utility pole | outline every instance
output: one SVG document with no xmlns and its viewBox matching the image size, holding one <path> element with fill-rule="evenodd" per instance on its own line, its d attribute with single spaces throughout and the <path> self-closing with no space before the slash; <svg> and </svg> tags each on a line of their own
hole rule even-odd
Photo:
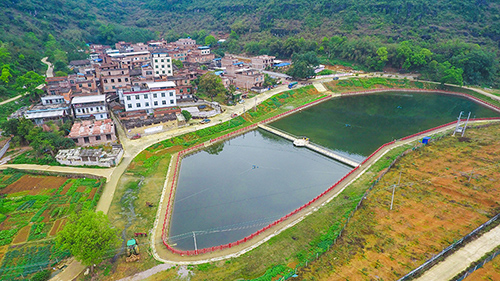
<svg viewBox="0 0 500 281">
<path fill-rule="evenodd" d="M 395 190 L 396 185 L 393 185 L 393 189 L 391 203 L 390 210 L 394 209 L 393 208 L 393 205 Z M 397 186 L 401 185 L 400 184 L 402 171 L 400 171 L 399 178 Z"/>
<path fill-rule="evenodd" d="M 468 123 L 471 113 L 470 111 L 467 118 L 467 120 L 462 131 L 462 135 L 461 136 L 463 137 Z"/>
<path fill-rule="evenodd" d="M 468 182 L 470 182 L 471 179 L 473 174 L 474 168 L 475 167 L 473 167 L 471 172 L 469 176 Z"/>
<path fill-rule="evenodd" d="M 455 134 L 457 131 L 459 127 L 461 119 L 461 117 L 463 113 L 463 111 L 461 111 L 459 116 L 458 119 L 457 123 L 456 128 L 452 136 L 455 136 Z"/>
<path fill-rule="evenodd" d="M 393 207 L 393 203 L 395 190 L 396 185 L 394 183 L 393 188 L 392 196 L 390 209 L 391 211 Z"/>
</svg>

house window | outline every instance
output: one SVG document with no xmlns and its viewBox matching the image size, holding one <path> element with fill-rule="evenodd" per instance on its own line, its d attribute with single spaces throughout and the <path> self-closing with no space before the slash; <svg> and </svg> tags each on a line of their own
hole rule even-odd
<svg viewBox="0 0 500 281">
<path fill-rule="evenodd" d="M 170 92 L 169 95 L 171 98 L 173 96 L 173 92 Z"/>
<path fill-rule="evenodd" d="M 116 79 L 119 81 L 117 82 L 121 82 L 121 78 Z"/>
<path fill-rule="evenodd" d="M 136 100 L 140 99 L 139 95 L 136 95 L 135 98 Z"/>
<path fill-rule="evenodd" d="M 155 60 L 156 64 L 158 61 L 156 58 Z"/>
<path fill-rule="evenodd" d="M 161 62 L 164 62 L 164 59 L 161 59 Z"/>
<path fill-rule="evenodd" d="M 156 71 L 156 74 L 159 74 L 159 71 Z"/>
<path fill-rule="evenodd" d="M 190 88 L 187 88 L 187 92 L 189 93 L 190 92 Z"/>
<path fill-rule="evenodd" d="M 149 107 L 149 102 L 146 102 L 145 105 L 145 107 Z"/>
<path fill-rule="evenodd" d="M 171 72 L 169 69 L 168 71 L 169 75 Z"/>
<path fill-rule="evenodd" d="M 165 93 L 163 93 L 165 92 L 161 93 L 161 97 L 165 97 Z"/>
<path fill-rule="evenodd" d="M 128 78 L 125 78 L 125 82 L 128 82 Z"/>
<path fill-rule="evenodd" d="M 166 105 L 166 101 L 164 99 L 162 102 L 162 105 Z"/>
<path fill-rule="evenodd" d="M 129 109 L 133 107 L 132 106 L 131 104 L 128 104 L 128 107 Z"/>
<path fill-rule="evenodd" d="M 165 71 L 163 69 L 162 73 L 165 74 Z"/>
<path fill-rule="evenodd" d="M 158 65 L 155 65 L 155 68 L 158 68 Z"/>
<path fill-rule="evenodd" d="M 89 137 L 84 137 L 84 143 L 89 143 Z"/>
<path fill-rule="evenodd" d="M 131 99 L 131 98 L 132 97 L 128 96 L 126 97 L 129 102 Z"/>
<path fill-rule="evenodd" d="M 158 106 L 158 101 L 154 101 L 154 106 Z"/>
<path fill-rule="evenodd" d="M 106 79 L 104 79 L 104 83 L 108 83 L 108 80 Z"/>
<path fill-rule="evenodd" d="M 114 83 L 115 82 L 114 79 L 111 79 L 111 83 Z"/>
<path fill-rule="evenodd" d="M 153 98 L 157 98 L 157 94 L 155 92 L 153 95 Z"/>
<path fill-rule="evenodd" d="M 91 83 L 86 84 L 89 86 L 87 87 L 91 87 Z"/>
<path fill-rule="evenodd" d="M 144 94 L 144 98 L 147 99 L 148 97 L 148 95 L 146 94 Z"/>
<path fill-rule="evenodd" d="M 180 93 L 183 93 L 183 89 L 180 89 Z"/>
<path fill-rule="evenodd" d="M 107 140 L 110 141 L 112 139 L 111 134 L 107 134 L 106 137 Z"/>
<path fill-rule="evenodd" d="M 95 137 L 96 141 L 97 141 L 101 140 L 101 136 L 97 136 Z"/>
<path fill-rule="evenodd" d="M 136 107 L 139 108 L 141 107 L 141 104 L 140 103 L 136 103 Z"/>
<path fill-rule="evenodd" d="M 170 100 L 170 104 L 173 104 L 174 102 L 174 100 Z"/>
<path fill-rule="evenodd" d="M 112 89 L 116 89 L 116 87 L 114 86 L 112 86 Z"/>
<path fill-rule="evenodd" d="M 170 59 L 167 59 L 167 63 L 170 63 Z"/>
</svg>

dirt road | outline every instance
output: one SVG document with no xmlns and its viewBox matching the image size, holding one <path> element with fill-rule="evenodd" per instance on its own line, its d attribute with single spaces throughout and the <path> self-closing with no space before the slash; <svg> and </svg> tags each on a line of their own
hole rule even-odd
<svg viewBox="0 0 500 281">
<path fill-rule="evenodd" d="M 54 67 L 53 64 L 47 61 L 48 57 L 43 57 L 41 61 L 48 66 L 48 68 L 46 72 L 46 76 L 47 78 L 54 77 L 54 75 L 53 71 Z"/>
</svg>

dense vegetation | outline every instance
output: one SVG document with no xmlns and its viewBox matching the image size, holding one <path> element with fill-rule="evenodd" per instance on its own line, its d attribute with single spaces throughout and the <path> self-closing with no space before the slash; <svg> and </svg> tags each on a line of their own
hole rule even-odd
<svg viewBox="0 0 500 281">
<path fill-rule="evenodd" d="M 12 58 L 17 58 L 21 53 L 33 63 L 32 70 L 40 67 L 35 58 L 48 50 L 53 59 L 64 62 L 83 54 L 73 51 L 85 47 L 85 42 L 112 44 L 120 40 L 137 42 L 162 37 L 170 41 L 189 35 L 202 44 L 216 42 L 210 33 L 231 33 L 229 39 L 215 52 L 221 55 L 224 51 L 275 55 L 282 58 L 291 58 L 294 53 L 316 52 L 326 62 L 332 58 L 353 61 L 371 70 L 381 70 L 385 67 L 391 67 L 397 70 L 421 72 L 425 77 L 444 82 L 490 85 L 500 85 L 498 74 L 498 58 L 500 34 L 500 3 L 489 0 L 445 0 L 429 1 L 423 0 L 361 1 L 345 0 L 292 1 L 216 0 L 147 0 L 143 1 L 127 0 L 53 0 L 49 1 L 33 0 L 18 1 L 7 0 L 1 2 L 0 6 L 4 12 L 0 16 L 0 38 L 11 47 Z M 54 50 L 69 51 L 67 57 Z M 47 46 L 46 42 L 54 42 L 54 37 L 58 43 Z"/>
</svg>

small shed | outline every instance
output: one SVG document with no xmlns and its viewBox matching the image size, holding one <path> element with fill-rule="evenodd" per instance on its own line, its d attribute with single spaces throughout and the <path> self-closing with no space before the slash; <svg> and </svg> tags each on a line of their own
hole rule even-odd
<svg viewBox="0 0 500 281">
<path fill-rule="evenodd" d="M 431 138 L 432 137 L 425 137 L 422 139 L 422 143 L 424 144 L 428 144 Z"/>
</svg>

